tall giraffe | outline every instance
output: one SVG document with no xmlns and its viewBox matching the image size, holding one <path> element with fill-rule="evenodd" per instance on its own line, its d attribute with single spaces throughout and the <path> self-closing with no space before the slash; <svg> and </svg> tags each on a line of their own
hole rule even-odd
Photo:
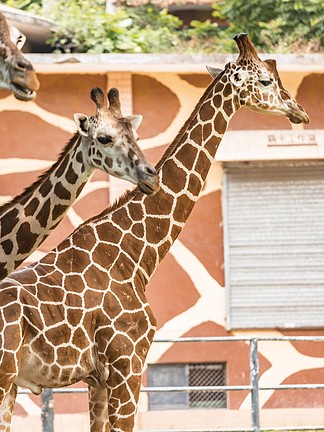
<svg viewBox="0 0 324 432">
<path fill-rule="evenodd" d="M 0 13 L 0 87 L 11 91 L 17 99 L 27 101 L 35 99 L 37 90 L 39 89 L 39 83 L 36 74 L 32 65 L 24 56 L 20 50 L 26 40 L 25 36 L 21 34 L 17 28 L 9 26 L 3 14 Z"/>
<path fill-rule="evenodd" d="M 2 338 L 0 379 L 1 389 L 1 431 L 8 431 L 18 385 L 27 387 L 36 394 L 41 392 L 42 387 L 62 387 L 82 380 L 89 385 L 89 397 L 91 432 L 118 431 L 132 431 L 140 389 L 143 366 L 155 332 L 156 322 L 145 295 L 145 288 L 155 270 L 178 236 L 195 204 L 230 118 L 243 105 L 259 111 L 285 115 L 294 123 L 308 123 L 308 116 L 282 86 L 274 60 L 261 61 L 247 35 L 241 34 L 235 37 L 240 53 L 237 61 L 228 63 L 207 89 L 191 115 L 156 167 L 160 176 L 160 189 L 155 195 L 145 196 L 137 189 L 129 193 L 118 203 L 82 225 L 55 249 L 37 263 L 18 271 L 2 282 L 0 292 Z"/>
<path fill-rule="evenodd" d="M 108 94 L 109 108 L 105 105 L 104 94 L 100 88 L 93 88 L 90 95 L 96 106 L 96 115 L 91 117 L 79 113 L 74 115 L 78 131 L 71 139 L 51 168 L 50 168 L 22 193 L 0 207 L 0 281 L 18 267 L 47 237 L 63 218 L 69 208 L 73 204 L 94 171 L 98 168 L 112 175 L 139 185 L 140 189 L 145 193 L 152 193 L 158 189 L 158 176 L 154 168 L 147 162 L 136 141 L 136 131 L 143 117 L 136 115 L 123 117 L 121 112 L 118 89 L 111 89 Z"/>
</svg>

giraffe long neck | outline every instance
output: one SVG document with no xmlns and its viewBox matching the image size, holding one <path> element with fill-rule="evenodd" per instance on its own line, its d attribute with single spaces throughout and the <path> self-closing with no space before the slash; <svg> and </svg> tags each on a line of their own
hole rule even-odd
<svg viewBox="0 0 324 432">
<path fill-rule="evenodd" d="M 161 188 L 155 195 L 147 196 L 135 192 L 125 197 L 125 201 L 120 201 L 114 208 L 106 210 L 100 215 L 85 223 L 75 234 L 72 243 L 79 243 L 90 231 L 94 232 L 90 245 L 96 244 L 95 262 L 108 269 L 112 280 L 139 280 L 139 284 L 144 288 L 155 270 L 181 231 L 192 210 L 202 188 L 220 142 L 227 127 L 229 121 L 237 108 L 236 98 L 232 94 L 230 84 L 226 84 L 227 80 L 225 75 L 214 82 L 208 88 L 189 119 L 184 126 L 175 140 L 169 147 L 157 167 L 160 174 Z"/>
<path fill-rule="evenodd" d="M 46 238 L 62 219 L 69 208 L 74 202 L 94 170 L 87 162 L 80 135 L 75 134 L 61 154 L 57 162 L 34 183 L 20 195 L 14 198 L 9 202 L 0 207 L 0 281 L 19 266 Z"/>
</svg>

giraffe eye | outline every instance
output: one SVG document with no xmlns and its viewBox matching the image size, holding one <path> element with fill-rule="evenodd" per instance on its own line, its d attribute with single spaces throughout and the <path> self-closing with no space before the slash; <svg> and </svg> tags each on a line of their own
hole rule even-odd
<svg viewBox="0 0 324 432">
<path fill-rule="evenodd" d="M 271 83 L 271 81 L 269 80 L 259 80 L 259 81 L 261 84 L 262 85 L 265 87 L 269 86 Z"/>
<path fill-rule="evenodd" d="M 107 144 L 111 144 L 113 141 L 112 137 L 108 135 L 100 135 L 102 136 L 98 136 L 97 138 L 100 143 L 105 145 Z"/>
</svg>

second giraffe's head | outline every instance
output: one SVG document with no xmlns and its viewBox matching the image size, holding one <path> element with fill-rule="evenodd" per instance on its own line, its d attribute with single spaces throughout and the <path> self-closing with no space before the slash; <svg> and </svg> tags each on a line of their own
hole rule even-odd
<svg viewBox="0 0 324 432">
<path fill-rule="evenodd" d="M 234 37 L 239 49 L 239 57 L 235 62 L 231 62 L 227 64 L 222 72 L 218 69 L 206 67 L 213 78 L 218 77 L 223 83 L 227 82 L 224 89 L 223 94 L 229 96 L 234 94 L 237 107 L 245 106 L 250 108 L 255 111 L 271 114 L 284 115 L 293 123 L 309 123 L 309 118 L 302 106 L 297 103 L 283 86 L 276 67 L 276 61 L 271 59 L 262 61 L 258 56 L 253 44 L 246 33 L 241 33 Z"/>
<path fill-rule="evenodd" d="M 9 26 L 3 14 L 0 13 L 0 87 L 11 91 L 16 98 L 23 101 L 29 101 L 35 99 L 39 86 L 39 82 L 32 64 L 28 61 L 20 50 L 24 44 L 26 38 L 20 32 L 17 28 Z"/>
<path fill-rule="evenodd" d="M 108 106 L 107 106 L 104 93 L 100 88 L 97 87 L 92 89 L 90 94 L 91 98 L 95 103 L 97 108 L 96 115 L 88 117 L 87 115 L 79 113 L 75 114 L 74 117 L 79 133 L 83 138 L 87 147 L 89 159 L 94 167 L 101 169 L 112 175 L 129 181 L 137 185 L 142 192 L 146 194 L 152 194 L 159 190 L 159 178 L 155 168 L 150 165 L 143 154 L 137 143 L 137 136 L 136 131 L 142 121 L 142 116 L 138 115 L 132 115 L 125 117 L 121 114 L 121 109 L 118 89 L 112 88 L 108 93 Z"/>
</svg>

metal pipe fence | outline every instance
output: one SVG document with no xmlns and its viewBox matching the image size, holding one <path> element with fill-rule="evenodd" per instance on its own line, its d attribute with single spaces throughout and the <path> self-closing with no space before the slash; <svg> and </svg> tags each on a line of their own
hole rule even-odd
<svg viewBox="0 0 324 432">
<path fill-rule="evenodd" d="M 292 342 L 324 342 L 324 336 L 293 336 L 271 337 L 228 337 L 190 337 L 155 339 L 153 343 L 187 343 L 226 342 L 244 342 L 249 344 L 250 383 L 246 385 L 192 386 L 152 387 L 142 387 L 141 392 L 148 393 L 207 391 L 212 391 L 216 392 L 225 391 L 241 391 L 246 390 L 250 391 L 251 397 L 251 428 L 229 429 L 220 429 L 180 430 L 172 429 L 172 432 L 253 432 L 280 431 L 324 431 L 324 425 L 295 426 L 283 427 L 260 428 L 260 419 L 259 392 L 266 390 L 291 390 L 324 389 L 324 384 L 319 383 L 315 384 L 284 384 L 275 386 L 259 386 L 259 370 L 258 343 L 264 341 L 281 342 L 285 341 Z M 44 389 L 41 395 L 42 421 L 42 432 L 54 432 L 54 411 L 53 394 L 82 393 L 87 393 L 87 388 L 59 388 L 57 389 Z M 32 393 L 28 390 L 19 389 L 18 393 L 23 394 Z M 155 430 L 151 432 L 171 432 L 166 430 Z"/>
</svg>

